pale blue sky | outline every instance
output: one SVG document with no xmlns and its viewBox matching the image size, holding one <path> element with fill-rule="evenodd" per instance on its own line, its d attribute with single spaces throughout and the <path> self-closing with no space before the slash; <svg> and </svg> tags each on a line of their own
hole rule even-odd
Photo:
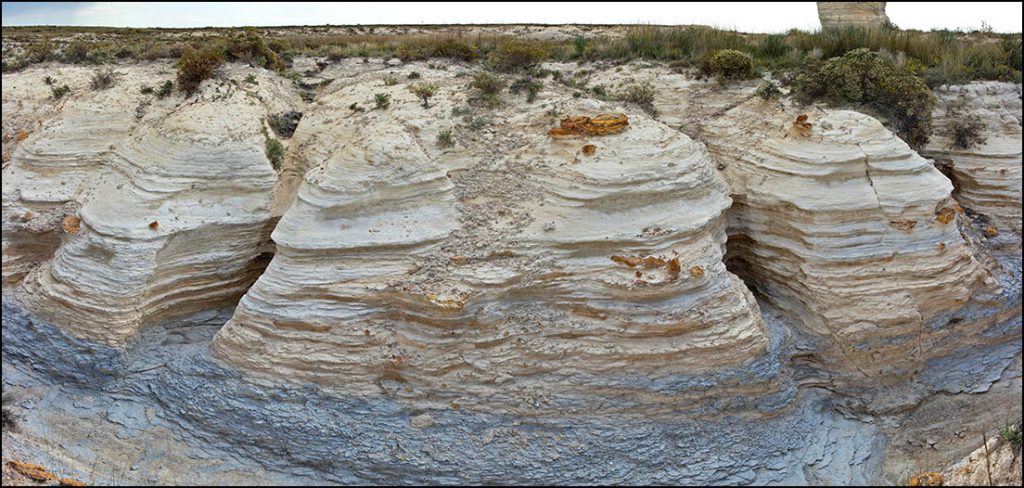
<svg viewBox="0 0 1024 488">
<path fill-rule="evenodd" d="M 188 3 L 136 2 L 3 2 L 3 25 L 74 25 L 132 27 L 170 27 L 308 25 L 475 23 L 616 23 L 705 24 L 751 32 L 780 32 L 792 27 L 808 29 L 818 28 L 816 5 L 812 2 L 739 2 L 728 4 L 711 2 L 637 3 L 550 3 L 510 2 L 480 3 L 342 2 L 326 3 L 304 2 L 259 3 L 205 2 Z M 900 27 L 917 29 L 950 28 L 974 29 L 986 22 L 999 32 L 1022 32 L 1022 2 L 937 2 L 931 3 L 889 2 L 887 9 L 890 19 Z"/>
</svg>

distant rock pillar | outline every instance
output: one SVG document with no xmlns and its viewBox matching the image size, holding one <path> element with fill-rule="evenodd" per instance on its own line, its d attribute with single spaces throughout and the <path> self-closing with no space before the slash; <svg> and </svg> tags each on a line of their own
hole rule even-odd
<svg viewBox="0 0 1024 488">
<path fill-rule="evenodd" d="M 890 23 L 885 11 L 886 2 L 817 2 L 818 14 L 823 29 L 848 26 L 871 27 L 877 27 Z"/>
</svg>

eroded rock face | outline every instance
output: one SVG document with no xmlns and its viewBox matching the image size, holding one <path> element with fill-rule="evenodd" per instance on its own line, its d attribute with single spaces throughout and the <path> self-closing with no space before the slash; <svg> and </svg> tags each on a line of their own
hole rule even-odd
<svg viewBox="0 0 1024 488">
<path fill-rule="evenodd" d="M 952 185 L 939 171 L 871 117 L 851 111 L 815 109 L 801 112 L 754 98 L 707 123 L 703 130 L 712 152 L 721 163 L 735 200 L 730 222 L 730 266 L 774 302 L 793 313 L 813 335 L 826 339 L 822 357 L 836 370 L 860 373 L 869 377 L 903 376 L 916 372 L 928 356 L 950 352 L 940 338 L 951 331 L 943 327 L 948 313 L 963 307 L 978 289 L 997 287 L 974 258 L 956 223 L 962 212 L 951 196 Z"/>
<path fill-rule="evenodd" d="M 818 14 L 823 29 L 840 28 L 849 26 L 873 28 L 888 24 L 889 20 L 885 12 L 886 2 L 817 2 Z"/>
<path fill-rule="evenodd" d="M 262 120 L 269 108 L 244 88 L 228 82 L 206 88 L 200 98 L 184 104 L 177 96 L 161 99 L 139 94 L 139 83 L 158 84 L 159 74 L 154 68 L 122 80 L 109 90 L 84 92 L 60 102 L 60 110 L 15 150 L 11 164 L 4 169 L 4 281 L 19 283 L 18 296 L 34 312 L 90 340 L 115 345 L 125 343 L 144 324 L 233 302 L 245 291 L 265 266 L 271 219 L 270 206 L 276 175 L 263 152 Z M 78 77 L 91 71 L 79 70 Z"/>
<path fill-rule="evenodd" d="M 923 152 L 947 172 L 954 184 L 956 198 L 966 208 L 982 216 L 990 238 L 995 238 L 1005 252 L 1020 254 L 1022 165 L 1021 98 L 1021 87 L 1010 83 L 988 82 L 976 82 L 968 85 L 944 87 L 936 91 L 939 102 L 934 117 L 935 135 Z M 965 132 L 960 136 L 967 141 L 957 142 L 957 130 Z"/>
<path fill-rule="evenodd" d="M 279 253 L 211 345 L 216 358 L 242 369 L 361 394 L 378 394 L 382 389 L 409 400 L 494 409 L 566 408 L 592 406 L 599 396 L 608 410 L 637 407 L 654 414 L 662 404 L 679 406 L 704 396 L 692 378 L 734 371 L 718 380 L 724 388 L 762 383 L 766 394 L 778 390 L 769 371 L 739 372 L 753 360 L 766 356 L 769 342 L 753 298 L 740 281 L 723 267 L 725 211 L 731 204 L 703 146 L 650 119 L 631 115 L 628 129 L 614 135 L 553 139 L 546 132 L 558 121 L 539 111 L 512 115 L 480 136 L 464 130 L 455 149 L 441 149 L 434 144 L 436 133 L 449 127 L 446 115 L 461 97 L 461 81 L 446 79 L 434 107 L 425 111 L 395 89 L 393 109 L 341 117 L 337 114 L 378 88 L 376 80 L 325 95 L 321 106 L 302 121 L 320 128 L 316 135 L 297 133 L 303 161 L 312 166 L 273 235 Z M 556 104 L 562 114 L 593 114 L 609 111 L 596 101 L 574 102 L 568 97 Z M 589 143 L 596 146 L 589 157 L 581 149 Z"/>
<path fill-rule="evenodd" d="M 145 101 L 136 85 L 162 82 L 167 67 L 128 72 L 114 91 L 89 93 L 87 71 L 63 67 L 57 76 L 73 82 L 72 97 L 57 104 L 22 84 L 27 72 L 4 76 L 5 128 L 30 127 L 4 170 L 4 383 L 47 394 L 34 407 L 92 421 L 58 433 L 74 445 L 96 425 L 118 438 L 147 439 L 181 435 L 183 481 L 209 481 L 206 459 L 266 483 L 269 471 L 286 483 L 581 483 L 864 484 L 890 480 L 893 445 L 913 446 L 903 412 L 923 410 L 915 422 L 935 428 L 953 407 L 920 407 L 934 399 L 956 398 L 957 412 L 984 409 L 972 398 L 1020 371 L 1020 258 L 1018 253 L 992 253 L 973 225 L 981 210 L 1012 223 L 1012 214 L 981 195 L 962 214 L 955 200 L 968 189 L 944 176 L 869 116 L 843 110 L 805 109 L 754 98 L 759 80 L 723 87 L 657 66 L 602 71 L 591 81 L 611 87 L 635 79 L 656 84 L 658 121 L 633 106 L 573 97 L 574 88 L 547 81 L 536 103 L 504 94 L 503 108 L 475 108 L 465 66 L 450 62 L 439 69 L 347 59 L 299 81 L 308 100 L 278 174 L 265 158 L 261 119 L 302 105 L 290 82 L 247 67 L 230 65 L 195 98 Z M 628 114 L 589 135 L 548 136 L 565 117 Z M 428 110 L 404 86 L 412 70 L 440 87 Z M 126 445 L 98 445 L 91 457 L 119 459 Z M 229 306 L 257 276 L 273 250 L 274 259 L 236 307 Z M 370 109 L 375 93 L 391 94 L 390 109 Z M 974 194 L 1005 196 L 993 178 Z M 44 115 L 37 129 L 29 123 L 33 109 Z M 252 71 L 260 83 L 236 83 Z M 437 136 L 450 129 L 452 146 Z M 384 73 L 403 81 L 383 84 Z"/>
</svg>

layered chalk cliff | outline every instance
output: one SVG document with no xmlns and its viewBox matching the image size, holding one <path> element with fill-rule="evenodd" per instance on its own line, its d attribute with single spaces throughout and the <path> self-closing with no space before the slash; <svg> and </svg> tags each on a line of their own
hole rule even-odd
<svg viewBox="0 0 1024 488">
<path fill-rule="evenodd" d="M 263 152 L 263 118 L 276 106 L 295 101 L 297 96 L 279 88 L 260 89 L 224 81 L 193 100 L 163 99 L 140 93 L 139 84 L 160 84 L 162 72 L 147 70 L 126 75 L 111 89 L 95 91 L 80 86 L 81 96 L 70 96 L 18 146 L 3 174 L 4 218 L 4 280 L 20 283 L 16 294 L 38 314 L 92 341 L 121 345 L 133 337 L 142 325 L 234 303 L 266 266 L 271 220 L 270 205 L 277 176 Z M 10 81 L 11 91 L 32 79 L 28 72 L 23 81 Z M 64 68 L 69 79 L 77 68 Z"/>
<path fill-rule="evenodd" d="M 765 355 L 768 340 L 752 295 L 724 266 L 726 191 L 703 146 L 643 115 L 633 115 L 626 131 L 614 135 L 555 139 L 546 134 L 557 121 L 541 110 L 513 113 L 479 134 L 460 136 L 454 148 L 438 148 L 435 135 L 451 126 L 445 115 L 460 102 L 461 79 L 441 78 L 439 100 L 428 110 L 411 103 L 413 95 L 391 90 L 400 107 L 338 117 L 380 87 L 374 76 L 328 93 L 303 122 L 321 130 L 296 134 L 301 159 L 310 167 L 293 203 L 273 233 L 278 253 L 212 344 L 214 356 L 239 368 L 362 394 L 376 394 L 382 386 L 402 398 L 489 408 L 583 408 L 603 400 L 608 410 L 630 407 L 653 413 L 661 402 L 681 406 L 703 396 L 703 387 L 684 395 L 686 378 L 739 368 Z M 567 98 L 548 100 L 562 114 L 595 114 L 619 108 Z M 764 394 L 774 390 L 771 377 L 723 379 L 722 388 L 763 383 Z M 589 143 L 596 147 L 589 156 L 581 149 Z"/>
<path fill-rule="evenodd" d="M 1021 224 L 1021 198 L 1022 176 L 1021 87 L 1010 83 L 988 82 L 977 82 L 967 85 L 942 87 L 937 92 L 939 102 L 935 117 L 936 134 L 923 152 L 948 174 L 956 189 L 955 195 L 958 201 L 981 217 L 987 233 L 998 240 L 1006 252 L 1020 252 Z"/>
<path fill-rule="evenodd" d="M 957 224 L 963 210 L 951 197 L 953 186 L 936 168 L 869 116 L 849 111 L 765 108 L 768 103 L 756 98 L 733 109 L 707 124 L 704 133 L 712 151 L 719 159 L 736 201 L 730 224 L 730 265 L 766 296 L 801 319 L 808 331 L 835 344 L 831 359 L 868 376 L 905 375 L 916 373 L 930 355 L 943 353 L 940 337 L 948 332 L 943 323 L 947 314 L 964 306 L 978 288 L 997 286 L 975 259 Z"/>
<path fill-rule="evenodd" d="M 546 63 L 543 68 L 619 90 L 628 83 L 649 82 L 658 94 L 651 115 L 635 105 L 583 92 L 569 82 L 545 81 L 533 101 L 507 91 L 488 101 L 468 83 L 478 68 L 453 61 L 428 64 L 352 59 L 330 62 L 300 58 L 292 80 L 242 64 L 229 64 L 191 95 L 158 96 L 140 90 L 174 76 L 166 63 L 121 67 L 113 88 L 89 89 L 91 69 L 45 64 L 3 75 L 3 339 L 5 383 L 46 394 L 32 404 L 59 412 L 26 427 L 42 433 L 54 419 L 78 419 L 54 434 L 60 442 L 106 431 L 76 448 L 72 458 L 117 457 L 136 442 L 160 447 L 152 452 L 184 452 L 171 469 L 190 482 L 253 480 L 287 483 L 584 483 L 863 484 L 896 480 L 917 432 L 954 422 L 945 413 L 989 419 L 1008 394 L 978 395 L 996 387 L 1020 389 L 1020 86 L 984 82 L 940 90 L 934 140 L 919 155 L 874 118 L 860 112 L 756 97 L 759 80 L 726 85 L 644 62 L 582 75 L 573 63 Z M 944 128 L 967 114 L 982 121 L 980 142 L 957 148 Z M 293 136 L 278 135 L 271 118 L 288 110 L 302 112 Z M 44 75 L 72 85 L 65 99 L 52 99 Z M 419 82 L 437 85 L 427 106 L 408 89 Z M 963 442 L 940 453 L 957 460 L 975 448 Z M 281 165 L 270 161 L 281 140 Z"/>
</svg>

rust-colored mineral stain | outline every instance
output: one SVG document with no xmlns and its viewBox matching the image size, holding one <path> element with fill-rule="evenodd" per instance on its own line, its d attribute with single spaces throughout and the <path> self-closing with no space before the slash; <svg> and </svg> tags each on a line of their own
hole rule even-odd
<svg viewBox="0 0 1024 488">
<path fill-rule="evenodd" d="M 21 219 L 26 222 L 30 221 L 32 220 L 34 216 L 31 212 L 27 211 L 23 214 L 22 213 Z"/>
<path fill-rule="evenodd" d="M 933 472 L 924 472 L 910 478 L 906 486 L 942 486 L 944 481 L 943 475 L 941 473 Z"/>
<path fill-rule="evenodd" d="M 797 116 L 796 120 L 792 124 L 794 132 L 804 137 L 806 137 L 810 135 L 813 124 L 808 122 L 808 117 L 805 113 Z"/>
<path fill-rule="evenodd" d="M 903 219 L 897 220 L 890 220 L 889 225 L 895 228 L 905 232 L 911 232 L 917 223 L 915 220 Z"/>
<path fill-rule="evenodd" d="M 591 156 L 595 154 L 596 150 L 596 146 L 592 144 L 587 144 L 582 147 L 582 153 L 587 156 Z"/>
<path fill-rule="evenodd" d="M 689 270 L 691 277 L 698 279 L 704 276 L 705 273 L 702 267 L 698 266 L 694 266 L 689 269 Z"/>
<path fill-rule="evenodd" d="M 939 211 L 936 215 L 936 220 L 943 224 L 947 224 L 951 222 L 955 219 L 957 212 L 955 208 L 951 207 L 945 207 Z"/>
<path fill-rule="evenodd" d="M 998 236 L 999 232 L 998 228 L 993 224 L 989 224 L 986 229 L 986 235 L 989 237 L 994 237 Z"/>
<path fill-rule="evenodd" d="M 634 267 L 641 263 L 641 259 L 638 257 L 625 256 L 617 255 L 612 255 L 611 260 L 617 263 L 627 265 L 625 266 Z"/>
<path fill-rule="evenodd" d="M 673 275 L 678 275 L 681 271 L 681 264 L 679 258 L 674 258 L 668 261 L 668 271 Z"/>
<path fill-rule="evenodd" d="M 50 482 L 55 481 L 61 486 L 88 486 L 84 483 L 70 478 L 62 478 L 50 472 L 43 467 L 39 465 L 10 460 L 7 464 L 15 471 L 35 481 L 42 482 Z"/>
<path fill-rule="evenodd" d="M 79 217 L 71 215 L 64 217 L 62 224 L 63 229 L 66 233 L 71 234 L 75 234 L 79 233 L 81 221 Z"/>
<path fill-rule="evenodd" d="M 549 130 L 548 135 L 555 137 L 559 137 L 581 135 L 605 135 L 618 133 L 623 131 L 629 126 L 628 117 L 624 114 L 600 114 L 592 118 L 587 116 L 572 116 L 561 119 L 560 126 Z"/>
<path fill-rule="evenodd" d="M 450 262 L 455 265 L 463 265 L 468 264 L 471 260 L 470 256 L 461 255 L 457 255 L 450 258 Z"/>
<path fill-rule="evenodd" d="M 29 133 L 25 130 L 21 130 L 17 133 L 16 138 L 16 140 L 20 142 L 24 140 L 28 137 Z"/>
<path fill-rule="evenodd" d="M 159 227 L 159 225 L 158 221 L 153 221 L 147 226 L 152 230 L 157 230 Z"/>
</svg>

